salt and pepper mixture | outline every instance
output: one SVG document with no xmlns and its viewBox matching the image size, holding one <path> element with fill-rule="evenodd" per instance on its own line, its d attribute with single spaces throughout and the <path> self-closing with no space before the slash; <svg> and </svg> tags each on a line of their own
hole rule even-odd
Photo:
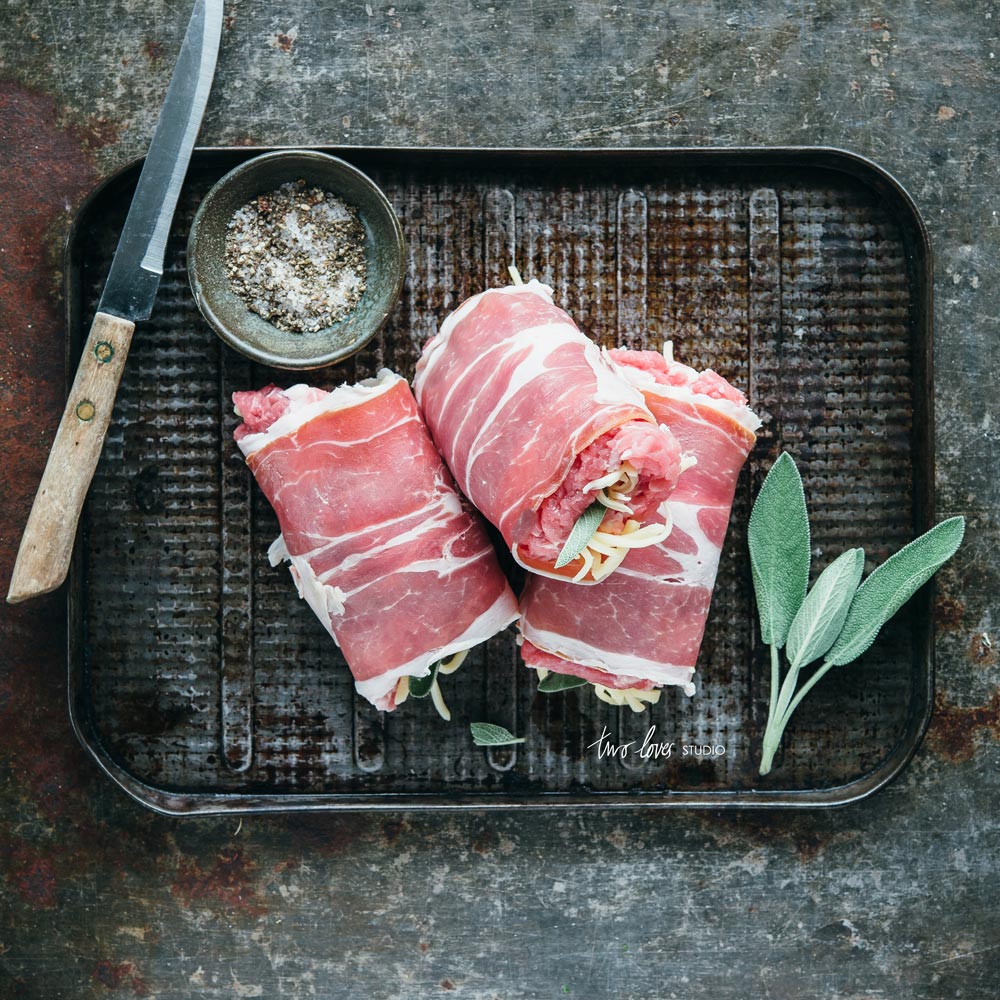
<svg viewBox="0 0 1000 1000">
<path fill-rule="evenodd" d="M 257 197 L 235 212 L 228 225 L 225 246 L 226 272 L 235 291 L 250 309 L 281 330 L 293 333 L 312 333 L 330 326 L 345 318 L 357 305 L 366 288 L 365 233 L 356 209 L 332 193 L 298 179 Z"/>
</svg>

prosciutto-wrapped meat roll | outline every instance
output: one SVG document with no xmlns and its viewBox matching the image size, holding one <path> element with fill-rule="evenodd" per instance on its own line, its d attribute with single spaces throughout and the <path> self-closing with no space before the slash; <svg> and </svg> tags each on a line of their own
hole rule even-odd
<svg viewBox="0 0 1000 1000">
<path fill-rule="evenodd" d="M 430 438 L 405 379 L 384 369 L 376 378 L 329 392 L 303 385 L 234 393 L 233 402 L 242 421 L 234 435 L 254 476 L 277 513 L 282 532 L 269 551 L 272 566 L 287 560 L 300 597 L 305 599 L 342 650 L 359 692 L 379 709 L 392 710 L 406 697 L 410 678 L 426 677 L 435 663 L 448 660 L 442 672 L 454 667 L 467 650 L 489 638 L 517 619 L 517 606 L 482 524 L 461 499 Z M 435 681 L 434 700 L 447 718 Z"/>
<path fill-rule="evenodd" d="M 713 371 L 698 372 L 656 352 L 617 350 L 608 352 L 621 373 L 642 391 L 655 418 L 670 428 L 685 453 L 694 457 L 696 464 L 685 472 L 668 502 L 674 529 L 663 542 L 633 554 L 626 565 L 600 586 L 584 589 L 530 576 L 521 599 L 522 657 L 542 675 L 552 672 L 576 676 L 594 684 L 598 696 L 612 704 L 627 704 L 638 712 L 659 698 L 662 685 L 678 685 L 693 695 L 692 679 L 702 640 L 738 475 L 754 443 L 760 420 L 748 407 L 746 397 Z"/>
<path fill-rule="evenodd" d="M 439 333 L 429 341 L 418 364 L 413 388 L 431 432 L 461 490 L 500 531 L 517 561 L 530 571 L 577 583 L 596 583 L 614 572 L 631 549 L 655 544 L 670 532 L 658 510 L 674 488 L 685 464 L 675 436 L 659 425 L 636 388 L 628 383 L 595 345 L 552 300 L 552 289 L 534 281 L 475 294 L 444 320 Z M 606 513 L 588 547 L 564 566 L 560 559 L 577 519 L 596 502 Z"/>
</svg>

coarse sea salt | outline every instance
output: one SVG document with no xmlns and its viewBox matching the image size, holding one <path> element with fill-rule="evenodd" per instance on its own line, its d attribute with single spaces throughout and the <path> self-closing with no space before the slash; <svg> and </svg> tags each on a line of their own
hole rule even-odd
<svg viewBox="0 0 1000 1000">
<path fill-rule="evenodd" d="M 225 247 L 226 272 L 233 288 L 250 310 L 282 330 L 293 333 L 317 332 L 342 320 L 356 307 L 366 288 L 365 234 L 355 208 L 330 192 L 301 180 L 284 184 L 273 191 L 258 196 L 235 212 L 228 224 Z"/>
</svg>

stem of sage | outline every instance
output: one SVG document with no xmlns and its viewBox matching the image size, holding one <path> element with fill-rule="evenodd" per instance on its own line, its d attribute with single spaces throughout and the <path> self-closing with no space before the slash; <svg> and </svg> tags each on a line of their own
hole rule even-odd
<svg viewBox="0 0 1000 1000">
<path fill-rule="evenodd" d="M 801 701 L 834 665 L 828 660 L 821 665 L 792 697 L 799 670 L 791 667 L 778 697 L 776 707 L 773 696 L 775 663 L 772 655 L 772 705 L 764 735 L 759 773 L 765 776 L 771 769 L 774 758 L 788 723 Z M 772 645 L 772 653 L 777 652 Z"/>
<path fill-rule="evenodd" d="M 780 743 L 783 727 L 779 728 L 772 717 L 769 721 L 764 734 L 759 774 L 763 776 L 770 772 L 775 754 Z"/>
<path fill-rule="evenodd" d="M 799 669 L 790 665 L 779 694 L 776 706 L 776 710 L 773 716 L 775 724 L 784 718 L 787 709 L 794 696 L 799 673 Z"/>
<path fill-rule="evenodd" d="M 833 664 L 828 661 L 824 662 L 803 685 L 789 704 L 782 717 L 781 726 L 782 732 L 795 710 L 802 700 L 822 677 L 830 670 Z"/>
<path fill-rule="evenodd" d="M 769 714 L 763 740 L 761 765 L 759 771 L 760 775 L 766 775 L 770 770 L 785 728 L 792 712 L 806 690 L 806 685 L 796 697 L 795 689 L 799 672 L 799 667 L 790 666 L 784 681 L 778 690 L 778 680 L 780 673 L 778 650 L 776 646 L 771 645 L 771 693 Z M 809 686 L 814 681 L 811 677 Z"/>
<path fill-rule="evenodd" d="M 771 668 L 770 695 L 769 713 L 768 716 L 769 721 L 775 717 L 780 681 L 779 651 L 776 645 L 770 644 Z"/>
<path fill-rule="evenodd" d="M 763 776 L 767 775 L 771 769 L 776 747 L 769 744 L 765 734 L 765 740 L 763 744 L 762 751 L 761 761 L 759 769 L 759 774 Z"/>
</svg>

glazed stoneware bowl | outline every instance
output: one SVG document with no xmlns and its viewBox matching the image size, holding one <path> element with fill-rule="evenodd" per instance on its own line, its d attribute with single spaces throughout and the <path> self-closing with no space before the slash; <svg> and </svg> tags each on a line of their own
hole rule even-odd
<svg viewBox="0 0 1000 1000">
<path fill-rule="evenodd" d="M 189 280 L 197 304 L 203 316 L 227 344 L 259 363 L 284 369 L 313 369 L 336 363 L 357 352 L 381 330 L 401 294 L 405 265 L 405 246 L 400 223 L 388 199 L 370 178 L 347 162 L 327 154 L 308 150 L 278 150 L 247 160 L 222 177 L 206 194 L 193 220 L 187 250 Z M 226 273 L 225 246 L 227 227 L 235 212 L 256 197 L 297 179 L 329 191 L 355 207 L 365 234 L 366 286 L 359 302 L 344 319 L 316 332 L 292 333 L 280 329 L 251 311 L 235 291 Z"/>
</svg>

